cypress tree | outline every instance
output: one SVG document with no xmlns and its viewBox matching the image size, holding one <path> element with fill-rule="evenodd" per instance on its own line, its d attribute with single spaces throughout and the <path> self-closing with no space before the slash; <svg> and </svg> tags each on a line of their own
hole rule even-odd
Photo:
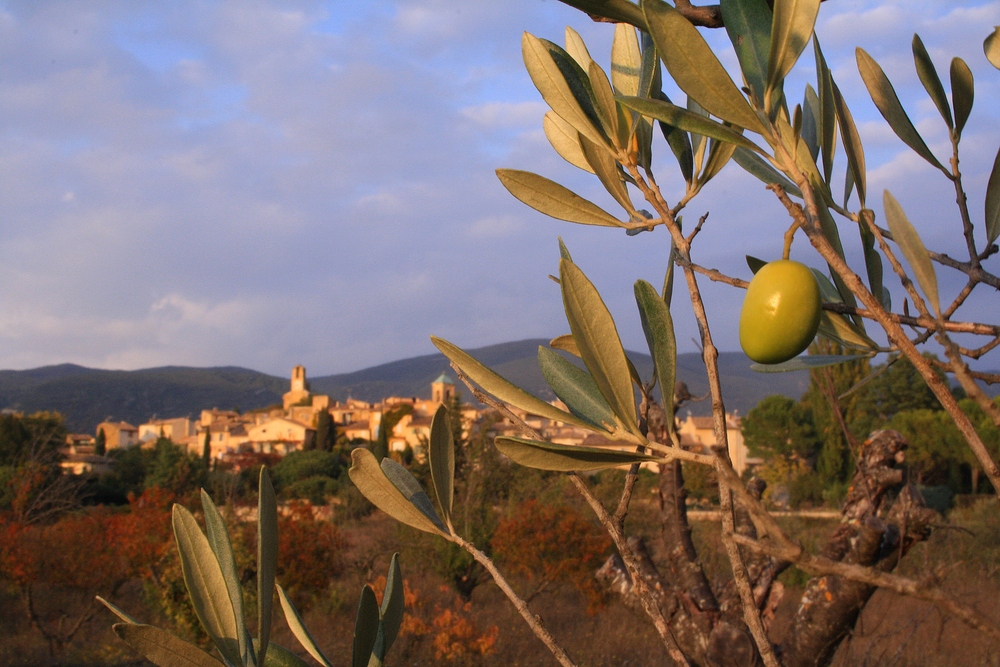
<svg viewBox="0 0 1000 667">
<path fill-rule="evenodd" d="M 211 432 L 206 428 L 204 440 L 203 442 L 202 459 L 206 467 L 209 467 L 211 460 Z"/>
<path fill-rule="evenodd" d="M 106 453 L 106 437 L 103 427 L 98 432 L 95 441 L 95 454 L 103 457 Z"/>
</svg>

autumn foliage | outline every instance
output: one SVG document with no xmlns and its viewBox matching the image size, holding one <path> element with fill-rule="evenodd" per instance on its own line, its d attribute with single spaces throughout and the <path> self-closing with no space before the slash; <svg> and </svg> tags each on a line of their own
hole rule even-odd
<svg viewBox="0 0 1000 667">
<path fill-rule="evenodd" d="M 491 542 L 494 553 L 512 572 L 524 577 L 534 584 L 535 590 L 529 598 L 566 583 L 577 589 L 587 600 L 588 613 L 594 614 L 602 605 L 602 595 L 593 575 L 609 554 L 611 542 L 607 535 L 573 508 L 567 506 L 543 504 L 534 499 L 521 503 L 511 516 L 500 522 Z"/>
</svg>

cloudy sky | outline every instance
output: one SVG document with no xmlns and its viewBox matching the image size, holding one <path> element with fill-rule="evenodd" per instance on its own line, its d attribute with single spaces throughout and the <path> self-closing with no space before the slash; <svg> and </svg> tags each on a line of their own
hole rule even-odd
<svg viewBox="0 0 1000 667">
<path fill-rule="evenodd" d="M 643 347 L 631 294 L 634 279 L 661 282 L 668 239 L 664 231 L 636 236 L 551 221 L 512 200 L 493 175 L 498 166 L 536 170 L 613 209 L 598 185 L 554 155 L 540 129 L 544 106 L 523 69 L 519 53 L 522 30 L 560 42 L 567 23 L 583 33 L 595 58 L 607 67 L 611 30 L 552 0 L 387 0 L 355 2 L 179 0 L 175 2 L 0 0 L 0 368 L 20 369 L 64 362 L 127 369 L 166 365 L 240 365 L 284 376 L 293 364 L 304 363 L 312 375 L 342 372 L 432 351 L 428 335 L 441 335 L 464 347 L 566 333 L 557 287 L 545 276 L 556 271 L 558 234 L 608 299 L 628 347 Z M 831 0 L 823 4 L 818 33 L 867 144 L 870 193 L 893 190 L 930 246 L 960 252 L 951 186 L 889 133 L 864 91 L 854 63 L 854 46 L 863 46 L 883 65 L 929 144 L 944 160 L 948 143 L 945 128 L 914 74 L 909 46 L 913 32 L 919 32 L 944 79 L 951 56 L 964 57 L 975 74 L 977 103 L 964 137 L 963 167 L 977 224 L 982 224 L 982 196 L 1000 137 L 1000 75 L 983 58 L 982 40 L 1000 20 L 1000 3 L 984 0 Z M 777 257 L 786 220 L 775 200 L 731 164 L 689 209 L 689 217 L 712 212 L 694 253 L 698 262 L 747 277 L 743 254 Z M 738 349 L 735 329 L 741 292 L 706 284 L 717 341 L 722 350 Z M 695 328 L 688 307 L 675 311 L 681 351 L 693 351 Z M 658 180 L 676 197 L 680 177 L 659 143 Z M 811 58 L 803 59 L 799 82 L 813 74 Z M 709 41 L 725 48 L 725 32 L 713 31 Z M 803 246 L 796 257 L 815 263 Z M 942 275 L 946 294 L 956 281 Z"/>
</svg>

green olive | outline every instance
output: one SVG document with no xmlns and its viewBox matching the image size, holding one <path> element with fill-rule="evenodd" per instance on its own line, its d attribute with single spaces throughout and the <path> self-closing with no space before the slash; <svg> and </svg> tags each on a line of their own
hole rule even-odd
<svg viewBox="0 0 1000 667">
<path fill-rule="evenodd" d="M 759 270 L 749 284 L 741 312 L 739 332 L 741 346 L 746 355 L 756 362 L 764 364 L 776 364 L 792 359 L 807 348 L 815 336 L 819 326 L 821 314 L 821 296 L 817 282 L 810 269 L 801 263 L 788 260 L 779 260 L 767 264 Z"/>
</svg>

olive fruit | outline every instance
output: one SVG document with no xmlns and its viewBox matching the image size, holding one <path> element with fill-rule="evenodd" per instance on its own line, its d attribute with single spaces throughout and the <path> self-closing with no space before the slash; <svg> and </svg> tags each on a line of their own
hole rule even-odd
<svg viewBox="0 0 1000 667">
<path fill-rule="evenodd" d="M 764 265 L 752 279 L 746 293 L 740 317 L 739 333 L 741 346 L 746 355 L 755 362 L 766 364 L 776 364 L 792 359 L 807 348 L 817 333 L 821 315 L 821 296 L 817 282 L 810 269 L 801 263 L 788 260 L 777 260 Z"/>
</svg>

